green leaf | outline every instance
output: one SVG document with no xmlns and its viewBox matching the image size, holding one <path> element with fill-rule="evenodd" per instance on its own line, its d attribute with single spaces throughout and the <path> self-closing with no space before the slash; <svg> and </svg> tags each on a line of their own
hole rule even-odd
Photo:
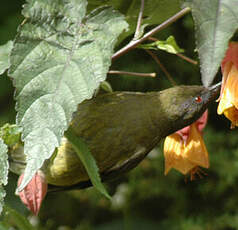
<svg viewBox="0 0 238 230">
<path fill-rule="evenodd" d="M 101 89 L 108 93 L 112 93 L 113 91 L 113 90 L 109 82 L 105 81 L 103 81 L 100 85 L 100 89 Z"/>
<path fill-rule="evenodd" d="M 8 41 L 7 43 L 1 46 L 0 47 L 0 75 L 2 74 L 10 67 L 9 56 L 13 46 L 13 42 L 12 41 Z"/>
<path fill-rule="evenodd" d="M 0 138 L 2 138 L 5 144 L 9 147 L 10 147 L 18 143 L 20 143 L 21 139 L 21 135 L 22 129 L 18 126 L 14 124 L 5 124 L 4 126 L 0 128 Z"/>
<path fill-rule="evenodd" d="M 65 135 L 67 138 L 71 143 L 77 154 L 84 166 L 92 183 L 95 188 L 109 199 L 111 199 L 110 195 L 107 192 L 101 181 L 101 179 L 98 171 L 99 171 L 95 160 L 90 151 L 90 150 L 84 141 L 79 137 L 75 134 L 72 128 L 69 128 L 65 133 Z"/>
<path fill-rule="evenodd" d="M 179 47 L 176 42 L 175 38 L 173 36 L 169 36 L 166 40 L 167 41 L 161 41 L 159 40 L 152 43 L 140 45 L 139 44 L 138 48 L 149 49 L 150 49 L 159 50 L 157 49 L 163 50 L 169 53 L 175 54 L 180 53 L 185 51 Z"/>
<path fill-rule="evenodd" d="M 197 47 L 201 64 L 201 71 L 203 84 L 208 87 L 212 83 L 227 49 L 229 40 L 232 36 L 238 27 L 238 4 L 237 0 L 186 0 L 185 6 L 189 6 L 192 10 L 192 14 L 195 22 L 196 33 Z"/>
<path fill-rule="evenodd" d="M 150 25 L 157 25 L 161 23 L 169 18 L 181 10 L 180 5 L 181 0 L 145 0 L 144 3 L 143 19 L 142 23 Z M 120 41 L 121 41 L 128 36 L 134 33 L 136 28 L 137 20 L 141 5 L 141 0 L 88 0 L 89 4 L 89 10 L 99 6 L 106 5 L 112 6 L 113 8 L 118 10 L 125 15 L 126 19 L 130 26 L 128 31 L 120 36 Z"/>
<path fill-rule="evenodd" d="M 8 158 L 7 151 L 8 151 L 7 147 L 4 143 L 2 139 L 0 139 L 0 213 L 1 213 L 3 208 L 4 202 L 4 198 L 6 194 L 5 189 L 4 191 L 3 185 L 7 185 L 8 179 L 8 168 L 9 170 Z"/>
<path fill-rule="evenodd" d="M 114 46 L 118 36 L 127 26 L 123 16 L 119 13 L 110 8 L 101 8 L 96 10 L 85 18 L 87 0 L 67 0 L 63 1 L 47 0 L 28 0 L 26 5 L 24 5 L 23 14 L 27 19 L 24 25 L 19 28 L 19 32 L 15 40 L 10 59 L 11 63 L 9 74 L 14 80 L 14 84 L 16 88 L 17 109 L 18 113 L 17 118 L 17 124 L 23 127 L 22 138 L 24 142 L 24 151 L 27 156 L 27 164 L 23 180 L 19 190 L 23 189 L 35 173 L 43 164 L 44 160 L 50 158 L 55 148 L 59 146 L 61 139 L 71 120 L 72 114 L 77 109 L 77 105 L 86 99 L 91 98 L 95 90 L 101 82 L 105 80 L 111 61 Z"/>
<path fill-rule="evenodd" d="M 15 210 L 6 205 L 5 204 L 4 211 L 4 222 L 8 223 L 10 222 L 14 222 L 15 226 L 19 228 L 17 229 L 24 230 L 33 230 L 35 229 L 30 223 L 27 218 L 19 213 Z"/>
</svg>

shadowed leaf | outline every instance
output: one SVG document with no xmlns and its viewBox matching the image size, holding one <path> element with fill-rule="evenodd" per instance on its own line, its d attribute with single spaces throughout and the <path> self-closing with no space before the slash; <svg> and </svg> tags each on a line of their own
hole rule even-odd
<svg viewBox="0 0 238 230">
<path fill-rule="evenodd" d="M 192 13 L 195 23 L 197 43 L 197 47 L 201 64 L 202 83 L 206 86 L 211 85 L 216 74 L 227 49 L 229 40 L 232 36 L 238 27 L 238 4 L 237 0 L 186 0 L 184 5 L 188 6 L 192 9 Z"/>
</svg>

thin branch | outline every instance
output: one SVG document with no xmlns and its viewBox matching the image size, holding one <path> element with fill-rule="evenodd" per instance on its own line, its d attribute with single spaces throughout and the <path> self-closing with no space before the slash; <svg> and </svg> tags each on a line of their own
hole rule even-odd
<svg viewBox="0 0 238 230">
<path fill-rule="evenodd" d="M 142 20 L 143 13 L 144 9 L 144 0 L 141 0 L 141 6 L 140 11 L 138 17 L 136 29 L 133 40 L 137 40 L 138 36 L 139 36 L 140 28 Z"/>
<path fill-rule="evenodd" d="M 158 41 L 158 39 L 153 37 L 149 37 L 148 40 L 154 41 Z"/>
<path fill-rule="evenodd" d="M 177 56 L 187 61 L 188 62 L 193 64 L 196 65 L 198 64 L 198 62 L 180 53 L 176 53 Z"/>
<path fill-rule="evenodd" d="M 122 55 L 126 53 L 130 50 L 134 48 L 139 44 L 146 40 L 147 39 L 155 33 L 165 28 L 177 20 L 182 17 L 189 12 L 190 12 L 190 8 L 188 7 L 187 7 L 183 9 L 176 14 L 153 29 L 145 34 L 142 38 L 135 41 L 132 41 L 127 45 L 118 51 L 112 56 L 112 60 L 114 60 Z"/>
<path fill-rule="evenodd" d="M 107 73 L 112 74 L 122 74 L 134 76 L 147 77 L 156 77 L 156 73 L 143 73 L 131 72 L 123 71 L 111 70 Z"/>
<path fill-rule="evenodd" d="M 154 60 L 160 67 L 162 71 L 163 71 L 170 82 L 174 87 L 176 84 L 176 83 L 173 79 L 172 77 L 160 61 L 156 55 L 152 52 L 148 50 L 145 50 Z"/>
</svg>

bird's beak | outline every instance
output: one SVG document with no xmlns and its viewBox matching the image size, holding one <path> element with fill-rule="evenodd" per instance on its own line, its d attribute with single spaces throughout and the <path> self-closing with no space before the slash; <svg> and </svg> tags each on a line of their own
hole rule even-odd
<svg viewBox="0 0 238 230">
<path fill-rule="evenodd" d="M 206 89 L 204 93 L 205 94 L 204 96 L 206 97 L 204 97 L 207 103 L 209 103 L 216 100 L 218 97 L 219 93 L 221 89 L 221 82 L 218 83 Z"/>
<path fill-rule="evenodd" d="M 221 88 L 221 82 L 218 83 L 208 88 L 209 90 L 217 94 L 220 90 Z"/>
</svg>

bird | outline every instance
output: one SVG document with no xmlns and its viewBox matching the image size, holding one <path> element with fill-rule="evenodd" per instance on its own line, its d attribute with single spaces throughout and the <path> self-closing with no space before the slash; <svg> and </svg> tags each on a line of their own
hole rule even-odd
<svg viewBox="0 0 238 230">
<path fill-rule="evenodd" d="M 195 85 L 185 85 L 175 86 L 161 91 L 144 93 L 138 92 L 114 92 L 102 94 L 85 101 L 78 105 L 78 109 L 73 115 L 70 127 L 78 137 L 86 143 L 97 164 L 102 181 L 107 181 L 115 178 L 132 169 L 137 166 L 158 143 L 164 138 L 182 128 L 191 124 L 201 116 L 210 104 L 217 98 L 221 84 L 219 83 L 208 88 L 203 86 Z M 67 190 L 77 188 L 82 189 L 92 185 L 84 166 L 75 152 L 73 147 L 66 137 L 63 137 L 61 144 L 55 151 L 53 155 L 50 159 L 46 160 L 41 170 L 45 175 L 48 184 L 52 191 Z M 20 165 L 19 162 L 24 162 L 23 150 L 24 146 L 20 145 L 10 152 L 10 170 L 18 173 L 24 169 L 24 164 Z"/>
</svg>

